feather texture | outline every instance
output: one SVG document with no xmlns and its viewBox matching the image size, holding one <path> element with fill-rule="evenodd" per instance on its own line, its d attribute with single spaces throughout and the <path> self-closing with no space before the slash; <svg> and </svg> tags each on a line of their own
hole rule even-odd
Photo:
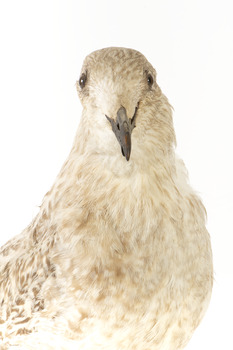
<svg viewBox="0 0 233 350">
<path fill-rule="evenodd" d="M 134 50 L 122 48 L 108 48 L 93 52 L 85 59 L 81 73 L 86 78 L 76 87 L 84 109 L 73 147 L 52 188 L 44 197 L 39 213 L 25 230 L 2 247 L 0 253 L 0 337 L 3 349 L 13 348 L 32 349 L 64 349 L 179 350 L 184 348 L 204 315 L 210 299 L 213 280 L 212 256 L 209 235 L 205 227 L 205 209 L 199 198 L 189 185 L 184 164 L 175 154 L 175 135 L 173 126 L 171 106 L 156 82 L 156 71 L 142 54 Z M 128 118 L 132 118 L 137 107 L 135 126 L 132 132 L 132 149 L 129 161 L 122 155 L 119 143 L 106 116 L 116 121 L 117 112 L 122 105 L 126 109 Z M 153 79 L 153 84 L 148 84 L 148 71 Z"/>
</svg>

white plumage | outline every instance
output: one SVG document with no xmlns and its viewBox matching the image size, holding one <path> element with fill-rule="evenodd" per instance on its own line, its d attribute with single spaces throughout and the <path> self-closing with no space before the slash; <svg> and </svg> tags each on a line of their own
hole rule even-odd
<svg viewBox="0 0 233 350">
<path fill-rule="evenodd" d="M 142 54 L 134 50 L 122 48 L 107 48 L 92 53 L 85 59 L 77 88 L 83 107 L 83 113 L 73 147 L 52 188 L 45 196 L 39 213 L 27 228 L 0 249 L 0 348 L 44 349 L 179 350 L 184 348 L 204 315 L 210 299 L 213 277 L 211 249 L 209 235 L 205 227 L 205 210 L 200 200 L 188 183 L 184 164 L 174 155 L 175 137 L 173 128 L 171 107 L 157 84 L 155 70 Z"/>
</svg>

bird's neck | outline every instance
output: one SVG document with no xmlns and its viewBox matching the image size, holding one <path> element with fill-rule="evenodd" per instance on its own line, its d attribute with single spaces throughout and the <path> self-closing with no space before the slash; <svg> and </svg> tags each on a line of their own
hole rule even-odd
<svg viewBox="0 0 233 350">
<path fill-rule="evenodd" d="M 103 162 L 100 155 L 89 157 L 84 154 L 80 154 L 74 148 L 61 170 L 52 188 L 46 195 L 43 201 L 40 211 L 34 223 L 34 227 L 39 227 L 38 236 L 41 239 L 45 239 L 46 232 L 50 230 L 48 227 L 53 227 L 54 231 L 61 235 L 65 232 L 71 233 L 79 227 L 80 222 L 95 222 L 97 216 L 99 221 L 104 223 L 108 217 L 109 222 L 117 223 L 116 231 L 121 232 L 140 232 L 140 230 L 144 230 L 149 233 L 150 229 L 148 222 L 148 218 L 154 217 L 154 221 L 150 225 L 157 225 L 161 212 L 165 208 L 170 196 L 175 195 L 175 187 L 171 187 L 174 168 L 168 165 L 170 162 L 164 158 L 162 162 L 158 160 L 143 167 L 136 163 L 128 162 L 122 157 L 128 167 L 127 170 L 123 169 L 119 170 L 119 167 L 113 167 L 113 164 L 107 164 Z"/>
<path fill-rule="evenodd" d="M 138 200 L 145 198 L 150 194 L 157 198 L 166 194 L 168 186 L 172 183 L 171 179 L 175 173 L 174 154 L 168 154 L 163 157 L 155 157 L 146 163 L 145 158 L 142 162 L 131 160 L 128 163 L 125 158 L 121 155 L 116 159 L 112 157 L 107 158 L 100 154 L 93 154 L 89 156 L 84 153 L 80 154 L 74 147 L 71 153 L 60 172 L 51 190 L 45 198 L 45 203 L 50 202 L 50 207 L 66 208 L 68 206 L 77 206 L 81 203 L 88 206 L 96 206 L 103 200 L 109 197 L 114 197 L 117 202 L 123 201 L 130 197 L 134 197 Z"/>
</svg>

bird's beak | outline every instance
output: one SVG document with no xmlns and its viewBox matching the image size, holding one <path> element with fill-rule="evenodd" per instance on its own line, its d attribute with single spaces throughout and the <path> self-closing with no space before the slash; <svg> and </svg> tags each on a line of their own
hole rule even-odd
<svg viewBox="0 0 233 350">
<path fill-rule="evenodd" d="M 132 119 L 127 116 L 126 110 L 122 105 L 117 112 L 117 116 L 116 121 L 114 119 L 110 118 L 107 115 L 106 117 L 111 124 L 113 132 L 114 132 L 117 139 L 121 147 L 122 154 L 126 159 L 128 162 L 130 158 L 131 148 L 131 135 L 132 131 L 135 126 L 135 117 L 137 108 L 135 109 L 135 113 Z"/>
</svg>

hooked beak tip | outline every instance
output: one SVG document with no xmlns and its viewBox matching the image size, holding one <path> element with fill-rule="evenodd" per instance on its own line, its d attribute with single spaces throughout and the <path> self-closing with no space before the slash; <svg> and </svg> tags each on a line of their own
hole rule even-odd
<svg viewBox="0 0 233 350">
<path fill-rule="evenodd" d="M 124 152 L 126 160 L 129 161 L 131 152 L 131 136 L 129 132 L 127 132 L 124 137 L 124 144 L 122 145 Z"/>
</svg>

